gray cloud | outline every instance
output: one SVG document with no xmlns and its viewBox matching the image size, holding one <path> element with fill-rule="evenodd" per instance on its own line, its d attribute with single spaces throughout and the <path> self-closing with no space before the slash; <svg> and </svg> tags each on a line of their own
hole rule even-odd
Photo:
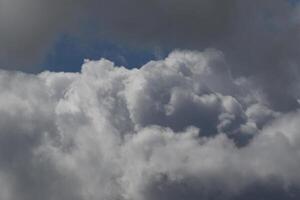
<svg viewBox="0 0 300 200">
<path fill-rule="evenodd" d="M 180 42 L 180 46 L 184 45 L 182 38 L 190 38 L 192 40 L 211 41 L 211 37 L 215 38 L 223 34 L 223 29 L 227 29 L 227 25 L 231 14 L 232 6 L 235 0 L 227 0 L 223 2 L 211 1 L 144 1 L 129 0 L 123 1 L 115 0 L 111 1 L 101 0 L 76 1 L 69 0 L 57 1 L 41 0 L 27 0 L 23 1 L 17 0 L 0 0 L 0 24 L 1 28 L 0 41 L 1 46 L 0 51 L 1 60 L 1 65 L 11 67 L 16 66 L 29 65 L 35 62 L 44 55 L 57 36 L 64 33 L 73 34 L 84 34 L 89 33 L 91 29 L 94 35 L 100 35 L 100 37 L 109 37 L 113 36 L 114 39 L 132 42 L 139 46 L 150 45 L 165 45 L 170 46 L 171 43 Z M 187 41 L 189 45 L 194 43 Z"/>
<path fill-rule="evenodd" d="M 180 48 L 197 49 L 201 50 L 208 47 L 217 48 L 224 52 L 234 76 L 245 76 L 253 78 L 256 82 L 262 86 L 267 97 L 274 108 L 284 111 L 294 109 L 297 105 L 296 99 L 300 96 L 294 91 L 298 91 L 299 57 L 299 7 L 298 3 L 293 4 L 286 0 L 239 1 L 235 0 L 204 0 L 196 1 L 166 0 L 162 1 L 130 0 L 121 1 L 117 0 L 91 0 L 85 1 L 73 0 L 54 1 L 44 0 L 40 1 L 34 0 L 1 0 L 0 13 L 0 61 L 2 68 L 36 71 L 38 69 L 32 69 L 33 63 L 41 61 L 57 37 L 62 34 L 78 35 L 82 38 L 90 37 L 97 38 L 104 38 L 130 45 L 142 47 Z"/>
<path fill-rule="evenodd" d="M 33 65 L 39 63 L 48 50 L 50 46 L 55 40 L 58 35 L 68 30 L 72 27 L 72 18 L 75 18 L 76 6 L 73 2 L 68 0 L 60 1 L 56 0 L 52 1 L 46 0 L 27 0 L 23 1 L 19 0 L 0 0 L 0 24 L 1 28 L 0 39 L 0 50 L 1 68 L 14 69 L 22 69 L 26 71 L 34 69 Z"/>
<path fill-rule="evenodd" d="M 31 75 L 18 72 L 0 71 L 0 145 L 0 197 L 7 200 L 28 199 L 71 199 L 85 200 L 108 199 L 156 200 L 163 199 L 250 199 L 256 198 L 299 199 L 300 175 L 299 177 L 300 151 L 299 124 L 300 116 L 299 111 L 281 113 L 270 109 L 268 100 L 261 94 L 261 88 L 253 87 L 252 80 L 242 77 L 237 79 L 233 78 L 221 52 L 214 50 L 207 50 L 203 52 L 174 51 L 164 60 L 150 62 L 139 69 L 128 69 L 116 66 L 108 60 L 86 61 L 80 73 L 56 73 L 46 72 L 36 75 Z M 241 146 L 238 141 L 248 136 L 248 141 Z"/>
</svg>

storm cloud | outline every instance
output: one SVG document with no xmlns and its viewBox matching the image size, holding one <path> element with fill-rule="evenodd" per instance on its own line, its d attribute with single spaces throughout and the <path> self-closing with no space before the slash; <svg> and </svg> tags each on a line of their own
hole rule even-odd
<svg viewBox="0 0 300 200">
<path fill-rule="evenodd" d="M 157 0 L 153 1 L 141 0 L 127 0 L 123 1 L 115 0 L 89 0 L 85 1 L 73 0 L 52 1 L 48 0 L 0 0 L 0 63 L 2 68 L 11 69 L 20 69 L 24 71 L 42 71 L 33 67 L 42 61 L 56 41 L 62 35 L 70 35 L 83 39 L 92 38 L 97 41 L 99 39 L 110 40 L 120 44 L 143 48 L 180 49 L 187 49 L 202 50 L 208 48 L 215 48 L 221 50 L 226 57 L 234 77 L 245 76 L 253 79 L 262 86 L 265 94 L 275 108 L 283 111 L 296 109 L 299 96 L 295 94 L 299 87 L 299 50 L 298 45 L 300 41 L 299 35 L 299 5 L 298 1 L 278 0 L 256 0 L 252 1 L 244 0 L 239 1 L 235 0 L 191 0 L 187 1 L 177 0 Z"/>
<path fill-rule="evenodd" d="M 241 200 L 266 199 L 291 200 L 300 198 L 300 112 L 299 107 L 300 23 L 300 7 L 298 1 L 277 0 L 87 0 L 0 0 L 0 120 L 0 200 L 51 200 L 55 199 L 76 200 L 164 200 L 168 199 Z M 81 71 L 76 73 L 44 71 L 35 67 L 43 60 L 58 39 L 65 35 L 94 42 L 104 40 L 135 48 L 159 49 L 172 52 L 165 58 L 151 61 L 137 68 L 118 66 L 106 59 L 94 60 L 84 60 Z"/>
<path fill-rule="evenodd" d="M 18 72 L 0 71 L 0 78 L 0 171 L 1 199 L 10 200 L 66 199 L 79 200 L 110 199 L 127 200 L 194 199 L 257 199 L 261 198 L 284 199 L 298 199 L 300 183 L 300 145 L 299 128 L 300 112 L 296 110 L 284 113 L 273 109 L 262 91 L 252 80 L 245 77 L 233 78 L 223 53 L 212 48 L 202 52 L 194 51 L 174 51 L 164 60 L 152 61 L 137 69 L 128 69 L 116 66 L 110 61 L 103 59 L 96 61 L 86 60 L 80 73 L 61 73 L 45 72 L 35 75 Z"/>
</svg>

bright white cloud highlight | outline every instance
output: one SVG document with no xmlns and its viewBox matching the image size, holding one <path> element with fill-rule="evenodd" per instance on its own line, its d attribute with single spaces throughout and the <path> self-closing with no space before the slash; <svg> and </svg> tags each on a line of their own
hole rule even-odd
<svg viewBox="0 0 300 200">
<path fill-rule="evenodd" d="M 215 50 L 207 50 L 203 52 L 174 51 L 164 60 L 152 61 L 138 69 L 128 69 L 116 66 L 108 60 L 90 61 L 85 62 L 80 73 L 58 73 L 44 72 L 38 75 L 0 71 L 0 198 L 8 200 L 69 199 L 87 200 L 110 199 L 120 200 L 195 199 L 245 199 L 248 194 L 270 198 L 278 193 L 287 199 L 300 194 L 293 190 L 300 187 L 300 138 L 298 133 L 300 116 L 298 111 L 285 114 L 272 110 L 256 85 L 245 78 L 233 79 L 229 71 L 222 53 Z"/>
</svg>

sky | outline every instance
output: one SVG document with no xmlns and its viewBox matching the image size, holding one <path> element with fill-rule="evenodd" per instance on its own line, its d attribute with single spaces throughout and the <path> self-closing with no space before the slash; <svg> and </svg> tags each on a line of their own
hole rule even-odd
<svg viewBox="0 0 300 200">
<path fill-rule="evenodd" d="M 295 0 L 87 0 L 0 0 L 0 200 L 156 200 L 259 200 L 266 199 L 283 200 L 295 200 L 300 198 L 300 47 L 300 2 Z"/>
<path fill-rule="evenodd" d="M 84 59 L 90 59 L 97 60 L 102 58 L 106 58 L 115 62 L 119 66 L 125 66 L 128 68 L 136 68 L 141 66 L 149 61 L 158 59 L 166 56 L 168 52 L 167 50 L 161 50 L 159 47 L 150 49 L 144 48 L 134 48 L 116 44 L 111 41 L 99 40 L 95 41 L 90 39 L 84 39 L 76 37 L 65 36 L 61 36 L 47 53 L 44 58 L 42 62 L 37 65 L 44 70 L 54 71 L 58 72 L 62 71 L 66 72 L 76 72 L 80 71 L 83 63 Z"/>
</svg>

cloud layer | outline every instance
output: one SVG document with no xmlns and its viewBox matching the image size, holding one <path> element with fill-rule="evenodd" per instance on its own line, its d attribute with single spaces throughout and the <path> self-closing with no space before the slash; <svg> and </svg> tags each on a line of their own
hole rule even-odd
<svg viewBox="0 0 300 200">
<path fill-rule="evenodd" d="M 282 199 L 298 199 L 300 183 L 300 138 L 298 133 L 300 116 L 299 111 L 283 113 L 275 110 L 256 83 L 244 77 L 233 78 L 222 52 L 210 49 L 202 52 L 190 51 L 174 51 L 164 60 L 152 61 L 138 69 L 129 69 L 114 66 L 112 62 L 104 59 L 97 61 L 86 60 L 80 73 L 56 73 L 46 72 L 36 75 L 4 71 L 0 72 L 0 189 L 0 198 L 8 200 L 22 199 L 26 200 L 51 199 L 89 200 L 104 199 L 127 200 L 194 199 L 257 199 L 261 198 Z"/>
<path fill-rule="evenodd" d="M 82 39 L 108 39 L 117 43 L 128 44 L 137 47 L 179 48 L 202 50 L 206 48 L 215 48 L 221 50 L 226 56 L 234 77 L 244 76 L 250 77 L 260 84 L 269 100 L 274 107 L 283 111 L 295 109 L 297 105 L 295 93 L 299 88 L 299 50 L 298 45 L 300 41 L 299 35 L 299 3 L 286 0 L 238 0 L 191 0 L 187 1 L 177 0 L 157 0 L 153 1 L 141 0 L 89 0 L 85 1 L 73 0 L 0 0 L 0 64 L 2 68 L 36 71 L 33 66 L 41 61 L 59 36 L 63 34 L 78 36 Z M 278 90 L 279 86 L 283 90 Z"/>
</svg>

